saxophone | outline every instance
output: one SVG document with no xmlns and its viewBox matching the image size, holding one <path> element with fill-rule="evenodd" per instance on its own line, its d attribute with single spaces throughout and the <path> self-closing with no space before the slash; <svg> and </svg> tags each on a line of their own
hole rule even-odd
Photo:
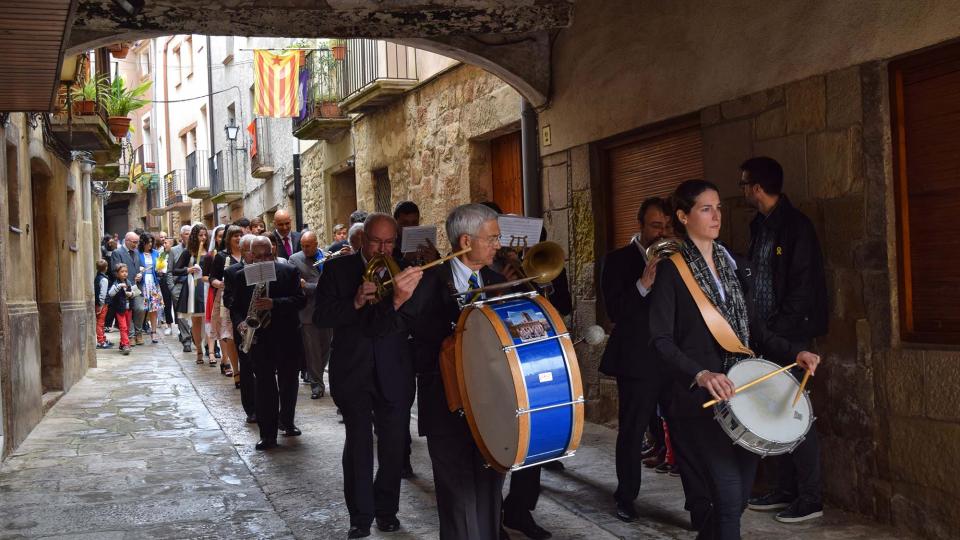
<svg viewBox="0 0 960 540">
<path fill-rule="evenodd" d="M 261 283 L 256 285 L 253 293 L 245 320 L 241 323 L 242 341 L 240 350 L 248 354 L 254 342 L 255 331 L 270 324 L 270 315 L 269 311 L 257 311 L 254 306 L 257 300 L 259 300 L 266 292 L 267 283 Z"/>
</svg>

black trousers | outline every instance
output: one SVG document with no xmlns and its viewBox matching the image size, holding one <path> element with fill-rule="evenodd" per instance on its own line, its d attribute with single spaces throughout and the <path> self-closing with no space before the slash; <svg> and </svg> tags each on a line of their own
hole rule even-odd
<svg viewBox="0 0 960 540">
<path fill-rule="evenodd" d="M 775 461 L 777 472 L 777 481 L 778 489 L 786 493 L 798 496 L 806 502 L 816 504 L 822 504 L 822 494 L 820 468 L 820 450 L 818 437 L 815 424 L 807 434 L 805 438 L 792 453 L 768 458 Z"/>
<path fill-rule="evenodd" d="M 655 414 L 660 392 L 655 376 L 649 380 L 624 377 L 618 377 L 617 382 L 619 405 L 619 426 L 616 444 L 616 469 L 618 484 L 614 496 L 617 501 L 627 504 L 632 503 L 639 494 L 643 467 L 641 454 L 645 433 L 651 418 Z"/>
<path fill-rule="evenodd" d="M 440 540 L 496 540 L 499 536 L 502 490 L 504 476 L 486 465 L 464 422 L 462 432 L 427 435 L 428 448 L 433 469 L 440 528 Z"/>
<path fill-rule="evenodd" d="M 248 354 L 239 350 L 239 342 L 237 342 L 238 349 L 238 363 L 240 370 L 240 393 L 242 406 L 247 416 L 256 415 L 256 410 L 255 405 L 256 401 L 255 397 L 256 391 L 256 378 L 253 363 Z M 235 336 L 240 336 L 234 325 Z"/>
<path fill-rule="evenodd" d="M 409 401 L 392 402 L 385 399 L 380 390 L 372 384 L 367 388 L 357 391 L 347 392 L 340 388 L 334 395 L 335 402 L 341 411 L 346 432 L 342 460 L 344 480 L 344 494 L 350 516 L 351 526 L 369 527 L 375 517 L 387 518 L 395 516 L 399 509 L 400 484 L 404 457 L 404 442 L 409 423 Z M 374 476 L 373 437 L 374 428 L 377 436 L 376 444 L 378 468 Z"/>
<path fill-rule="evenodd" d="M 261 439 L 276 439 L 279 426 L 289 427 L 294 425 L 295 410 L 298 390 L 298 379 L 299 367 L 295 359 L 277 350 L 270 339 L 263 339 L 252 346 L 249 356 L 253 359 L 255 377 L 255 407 Z"/>
<path fill-rule="evenodd" d="M 163 308 L 163 321 L 168 324 L 174 324 L 174 309 L 172 297 L 172 293 L 169 288 L 167 279 L 164 277 L 160 277 L 159 282 L 159 286 L 163 300 L 164 305 Z"/>
<path fill-rule="evenodd" d="M 695 481 L 706 487 L 709 499 L 709 509 L 697 508 L 701 514 L 693 519 L 700 522 L 698 540 L 740 540 L 740 521 L 750 493 L 760 457 L 733 444 L 717 422 L 709 417 L 697 418 L 670 418 L 669 423 L 671 440 L 676 441 L 683 450 L 684 464 Z"/>
<path fill-rule="evenodd" d="M 506 519 L 510 520 L 514 517 L 521 519 L 534 510 L 539 499 L 540 491 L 541 466 L 537 465 L 512 472 L 508 494 L 503 502 L 503 511 Z"/>
</svg>

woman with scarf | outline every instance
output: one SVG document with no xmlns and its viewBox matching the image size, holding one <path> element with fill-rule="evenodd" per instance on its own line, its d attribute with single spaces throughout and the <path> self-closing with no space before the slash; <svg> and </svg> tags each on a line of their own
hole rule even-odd
<svg viewBox="0 0 960 540">
<path fill-rule="evenodd" d="M 759 457 L 733 444 L 713 416 L 712 409 L 702 409 L 702 404 L 712 398 L 724 400 L 733 397 L 735 385 L 725 374 L 731 366 L 748 355 L 729 353 L 719 345 L 707 326 L 693 297 L 684 282 L 673 260 L 666 260 L 657 266 L 657 278 L 651 294 L 650 309 L 651 343 L 661 359 L 664 372 L 670 381 L 672 398 L 669 414 L 671 436 L 690 466 L 680 474 L 690 475 L 684 486 L 704 486 L 704 493 L 686 493 L 694 526 L 699 532 L 698 539 L 734 540 L 740 538 L 740 519 L 750 493 Z M 701 180 L 689 180 L 677 187 L 672 198 L 674 228 L 684 239 L 681 255 L 700 289 L 729 324 L 743 345 L 759 344 L 777 361 L 795 362 L 813 374 L 820 360 L 816 354 L 795 348 L 786 340 L 769 332 L 751 316 L 750 274 L 747 260 L 735 257 L 717 241 L 721 225 L 720 193 L 714 184 Z"/>
</svg>

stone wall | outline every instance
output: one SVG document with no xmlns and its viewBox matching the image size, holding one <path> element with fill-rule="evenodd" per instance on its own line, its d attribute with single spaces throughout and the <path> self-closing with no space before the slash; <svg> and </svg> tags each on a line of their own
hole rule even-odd
<svg viewBox="0 0 960 540">
<path fill-rule="evenodd" d="M 888 77 L 885 63 L 875 62 L 819 75 L 707 107 L 700 111 L 705 177 L 719 185 L 725 208 L 722 238 L 740 252 L 746 250 L 753 211 L 746 207 L 737 184 L 740 163 L 750 156 L 765 155 L 778 159 L 785 169 L 785 193 L 813 220 L 822 243 L 831 308 L 829 334 L 814 345 L 825 361 L 811 384 L 822 448 L 824 488 L 830 503 L 914 529 L 931 538 L 950 538 L 960 525 L 960 408 L 950 396 L 960 387 L 959 352 L 915 350 L 901 344 L 896 336 L 896 238 L 894 230 Z M 554 238 L 562 238 L 566 228 L 571 256 L 569 266 L 575 299 L 574 334 L 596 320 L 600 309 L 595 293 L 599 274 L 598 258 L 617 246 L 606 245 L 605 221 L 599 195 L 607 187 L 595 168 L 600 154 L 589 144 L 543 157 L 546 218 Z M 616 420 L 616 382 L 596 373 L 602 347 L 578 346 L 578 354 L 587 391 L 589 419 L 608 423 Z"/>
<path fill-rule="evenodd" d="M 399 100 L 371 114 L 364 115 L 354 124 L 353 135 L 356 165 L 358 207 L 368 210 L 374 210 L 373 172 L 385 168 L 389 171 L 391 188 L 391 207 L 401 200 L 413 200 L 421 207 L 422 223 L 440 225 L 438 241 L 444 244 L 442 226 L 447 213 L 457 204 L 490 199 L 489 163 L 481 155 L 489 152 L 487 140 L 519 128 L 520 98 L 518 93 L 498 78 L 476 67 L 462 65 L 444 73 L 407 93 Z"/>
</svg>

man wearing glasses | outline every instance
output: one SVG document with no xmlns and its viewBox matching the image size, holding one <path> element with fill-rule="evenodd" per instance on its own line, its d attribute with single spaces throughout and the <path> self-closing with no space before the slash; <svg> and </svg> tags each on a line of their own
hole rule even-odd
<svg viewBox="0 0 960 540">
<path fill-rule="evenodd" d="M 332 352 L 329 367 L 331 396 L 342 414 L 346 432 L 342 461 L 345 499 L 350 516 L 349 539 L 370 536 L 370 528 L 375 519 L 379 530 L 390 533 L 399 529 L 398 511 L 401 478 L 413 383 L 413 357 L 408 338 L 413 314 L 406 305 L 424 273 L 417 267 L 410 267 L 393 277 L 392 290 L 377 302 L 377 284 L 364 281 L 363 276 L 368 262 L 378 255 L 390 258 L 396 242 L 398 223 L 388 214 L 372 213 L 365 219 L 360 252 L 328 260 L 315 292 L 314 325 L 333 329 Z M 376 429 L 378 471 L 373 473 L 373 436 L 371 427 Z"/>
</svg>

